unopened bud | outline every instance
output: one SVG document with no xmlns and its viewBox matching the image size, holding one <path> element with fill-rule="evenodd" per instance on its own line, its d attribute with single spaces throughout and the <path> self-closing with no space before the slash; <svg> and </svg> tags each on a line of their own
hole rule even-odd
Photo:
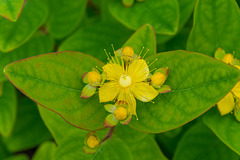
<svg viewBox="0 0 240 160">
<path fill-rule="evenodd" d="M 88 147 L 93 149 L 94 148 L 98 147 L 99 143 L 100 143 L 100 139 L 96 136 L 94 135 L 90 135 L 87 140 L 87 143 Z"/>
<path fill-rule="evenodd" d="M 134 51 L 132 47 L 128 46 L 127 46 L 123 48 L 123 56 L 132 57 L 134 56 Z"/>
<path fill-rule="evenodd" d="M 229 64 L 233 64 L 234 60 L 233 55 L 231 54 L 226 54 L 223 58 L 222 60 L 226 63 Z"/>
<path fill-rule="evenodd" d="M 127 118 L 128 114 L 128 112 L 126 108 L 121 106 L 120 106 L 116 108 L 114 112 L 114 114 L 115 118 L 121 121 Z"/>
<path fill-rule="evenodd" d="M 151 77 L 151 81 L 150 84 L 154 86 L 160 86 L 158 87 L 162 86 L 166 79 L 166 77 L 163 73 L 159 72 L 156 72 L 158 73 L 154 73 Z"/>
<path fill-rule="evenodd" d="M 99 85 L 101 81 L 101 76 L 98 72 L 94 71 L 90 71 L 89 73 L 88 71 L 87 78 L 90 85 L 95 86 Z"/>
</svg>

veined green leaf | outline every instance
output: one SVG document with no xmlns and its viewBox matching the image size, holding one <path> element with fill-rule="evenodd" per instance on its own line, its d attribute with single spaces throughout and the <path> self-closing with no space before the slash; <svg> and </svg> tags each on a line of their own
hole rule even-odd
<svg viewBox="0 0 240 160">
<path fill-rule="evenodd" d="M 239 8 L 235 0 L 198 0 L 195 10 L 194 17 L 194 26 L 188 40 L 187 47 L 188 50 L 203 53 L 213 57 L 216 49 L 220 47 L 224 49 L 227 53 L 231 53 L 236 52 L 236 57 L 240 59 L 240 13 Z"/>
<path fill-rule="evenodd" d="M 49 5 L 49 11 L 50 11 L 49 15 L 49 19 L 47 25 L 49 33 L 55 37 L 56 38 L 62 38 L 66 36 L 75 30 L 79 24 L 81 22 L 84 15 L 87 0 L 76 0 L 69 2 L 71 1 L 61 0 L 46 0 Z"/>
<path fill-rule="evenodd" d="M 6 65 L 12 62 L 26 58 L 41 54 L 46 53 L 48 53 L 52 51 L 54 44 L 52 39 L 44 35 L 35 35 L 37 36 L 33 36 L 27 43 L 13 51 L 10 52 L 6 54 L 0 52 L 0 70 L 3 70 Z M 0 82 L 7 80 L 7 79 L 3 72 L 0 72 Z"/>
<path fill-rule="evenodd" d="M 17 107 L 17 99 L 15 89 L 13 85 L 11 83 L 7 82 L 2 83 L 3 86 L 2 95 L 0 95 L 0 133 L 4 136 L 9 136 L 13 129 L 16 117 Z"/>
<path fill-rule="evenodd" d="M 239 159 L 238 155 L 231 150 L 225 145 L 214 135 L 209 128 L 202 123 L 198 123 L 187 131 L 179 143 L 178 147 L 175 153 L 173 160 L 194 160 L 198 159 L 211 160 L 216 159 L 221 160 L 225 160 L 229 159 L 233 160 L 237 160 Z"/>
<path fill-rule="evenodd" d="M 163 0 L 159 3 L 154 2 L 156 1 L 148 0 L 144 2 L 135 2 L 133 6 L 129 8 L 125 7 L 120 0 L 111 0 L 109 3 L 109 9 L 112 15 L 118 20 L 126 26 L 131 29 L 135 30 L 145 24 L 151 24 L 157 33 L 166 34 L 172 35 L 176 33 L 178 28 L 179 12 L 179 8 L 177 0 Z"/>
<path fill-rule="evenodd" d="M 107 58 L 107 57 L 104 52 L 104 49 L 108 50 L 107 51 L 112 53 L 111 43 L 112 44 L 113 44 L 116 49 L 120 48 L 132 33 L 133 32 L 127 29 L 119 23 L 111 23 L 101 22 L 85 28 L 83 28 L 78 31 L 65 41 L 62 44 L 59 48 L 59 51 L 67 51 L 67 50 L 83 52 L 93 56 L 103 61 L 104 62 L 106 62 Z"/>
<path fill-rule="evenodd" d="M 239 122 L 235 119 L 234 115 L 230 114 L 223 116 L 222 117 L 215 106 L 214 108 L 207 112 L 203 117 L 204 122 L 218 137 L 221 140 L 234 151 L 240 155 L 240 145 L 239 147 L 240 141 L 239 135 L 240 133 L 240 126 Z"/>
<path fill-rule="evenodd" d="M 8 150 L 12 152 L 17 152 L 32 148 L 37 146 L 43 142 L 52 138 L 49 132 L 43 123 L 40 116 L 39 115 L 36 104 L 29 99 L 27 98 L 19 98 L 18 101 L 18 109 L 16 122 L 12 133 L 9 137 L 3 137 L 3 141 L 5 144 Z"/>
<path fill-rule="evenodd" d="M 12 22 L 7 20 L 2 17 L 0 17 L 0 51 L 7 52 L 8 52 L 15 49 L 25 43 L 32 35 L 45 21 L 47 17 L 47 7 L 41 3 L 39 2 L 27 2 L 24 6 L 21 16 L 17 22 Z"/>
<path fill-rule="evenodd" d="M 39 105 L 38 104 L 38 109 L 40 113 L 41 117 L 43 120 L 47 128 L 48 128 L 57 144 L 59 144 L 64 138 L 68 133 L 74 130 L 77 131 L 75 132 L 79 131 L 79 129 L 70 125 L 71 124 L 66 123 L 63 118 L 62 118 L 57 114 Z"/>
<path fill-rule="evenodd" d="M 98 95 L 95 95 L 87 99 L 80 98 L 81 91 L 85 85 L 82 81 L 83 74 L 92 70 L 96 66 L 100 67 L 104 64 L 102 62 L 88 55 L 78 52 L 65 51 L 65 52 L 53 53 L 37 56 L 13 63 L 5 67 L 5 73 L 10 81 L 20 90 L 29 97 L 41 105 L 59 114 L 68 122 L 74 126 L 88 130 L 93 130 L 103 128 L 104 120 L 106 118 L 107 114 L 102 104 L 99 104 Z"/>
<path fill-rule="evenodd" d="M 33 156 L 32 160 L 53 160 L 54 158 L 54 156 L 56 148 L 56 144 L 53 142 L 48 141 L 46 142 L 45 142 L 42 144 L 40 146 L 37 150 Z"/>
<path fill-rule="evenodd" d="M 184 51 L 173 51 L 158 54 L 147 58 L 150 63 L 156 59 L 158 59 L 149 69 L 155 68 L 168 67 L 169 69 L 169 75 L 165 84 L 171 87 L 172 91 L 167 93 L 161 94 L 154 99 L 154 103 L 149 102 L 145 103 L 138 101 L 137 106 L 138 121 L 134 118 L 130 121 L 129 125 L 135 129 L 146 132 L 162 132 L 176 128 L 192 120 L 207 111 L 210 107 L 214 105 L 232 89 L 239 79 L 239 70 L 220 61 L 202 54 Z"/>
<path fill-rule="evenodd" d="M 147 57 L 151 55 L 156 54 L 156 37 L 152 26 L 148 24 L 146 24 L 139 28 L 127 41 L 123 46 L 123 47 L 127 46 L 131 46 L 134 50 L 135 53 L 138 54 L 142 51 L 143 52 L 142 55 L 143 56 L 145 52 L 149 49 L 149 50 L 146 56 Z M 145 49 L 142 48 L 144 47 Z"/>
<path fill-rule="evenodd" d="M 13 1 L 7 0 L 0 0 L 0 16 L 2 16 L 12 21 L 17 21 L 17 20 L 19 17 L 22 10 L 23 4 L 24 4 L 24 0 L 11 0 Z"/>
<path fill-rule="evenodd" d="M 125 159 L 128 160 L 132 160 L 133 158 L 131 152 L 129 148 L 121 139 L 114 135 L 109 139 L 100 145 L 96 153 L 91 154 L 87 154 L 83 152 L 83 149 L 84 143 L 83 143 L 86 133 L 82 131 L 77 132 L 69 133 L 61 143 L 56 150 L 55 159 L 60 160 L 84 159 L 89 160 L 87 159 L 96 160 L 121 160 Z"/>
<path fill-rule="evenodd" d="M 0 153 L 0 159 L 2 159 L 6 158 L 11 155 L 13 154 L 11 153 L 7 150 L 7 149 L 5 145 L 2 141 L 1 135 L 0 137 L 0 151 L 1 155 Z"/>
</svg>

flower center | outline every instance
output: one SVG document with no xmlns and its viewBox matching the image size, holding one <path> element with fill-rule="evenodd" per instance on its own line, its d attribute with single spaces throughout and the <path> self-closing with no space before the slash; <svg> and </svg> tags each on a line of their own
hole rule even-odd
<svg viewBox="0 0 240 160">
<path fill-rule="evenodd" d="M 125 88 L 126 87 L 130 86 L 132 83 L 131 78 L 130 77 L 126 75 L 122 75 L 120 78 L 119 82 L 120 86 Z"/>
</svg>

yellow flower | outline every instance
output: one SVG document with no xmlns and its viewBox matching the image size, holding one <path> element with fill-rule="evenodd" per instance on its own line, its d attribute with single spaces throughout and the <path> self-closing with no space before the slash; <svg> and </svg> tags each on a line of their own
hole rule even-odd
<svg viewBox="0 0 240 160">
<path fill-rule="evenodd" d="M 233 111 L 238 105 L 234 102 L 238 102 L 240 98 L 240 82 L 238 82 L 232 90 L 221 100 L 217 103 L 217 106 L 219 111 L 222 116 L 227 114 Z M 237 68 L 240 69 L 240 66 L 235 64 L 236 62 L 237 64 L 238 60 L 234 59 L 232 54 L 225 54 L 225 52 L 223 52 L 221 56 L 218 57 L 223 57 L 219 59 L 221 60 L 228 64 L 233 65 Z M 215 52 L 215 56 L 216 58 L 216 54 Z M 219 50 L 220 49 L 216 50 L 219 51 Z"/>
<path fill-rule="evenodd" d="M 118 57 L 117 56 L 114 60 L 112 56 L 112 59 L 109 63 L 104 66 L 103 65 L 103 70 L 106 74 L 106 80 L 110 81 L 105 83 L 99 88 L 99 98 L 101 103 L 104 102 L 112 101 L 116 99 L 119 101 L 123 101 L 127 102 L 129 111 L 131 114 L 136 115 L 136 102 L 135 98 L 139 99 L 139 100 L 144 102 L 148 102 L 155 98 L 158 94 L 159 92 L 156 90 L 145 81 L 148 77 L 150 73 L 149 70 L 148 66 L 145 60 L 141 59 L 135 59 L 131 62 L 125 61 L 121 58 L 121 62 L 118 61 L 120 61 Z"/>
</svg>

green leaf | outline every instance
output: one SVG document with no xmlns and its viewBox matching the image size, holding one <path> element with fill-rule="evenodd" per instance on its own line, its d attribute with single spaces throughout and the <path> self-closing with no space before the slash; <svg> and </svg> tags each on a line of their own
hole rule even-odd
<svg viewBox="0 0 240 160">
<path fill-rule="evenodd" d="M 235 0 L 198 0 L 195 10 L 194 17 L 194 26 L 188 40 L 187 47 L 188 50 L 203 53 L 213 57 L 216 49 L 220 47 L 224 49 L 228 53 L 236 52 L 237 58 L 240 58 L 240 13 L 239 8 Z"/>
<path fill-rule="evenodd" d="M 145 50 L 144 48 L 142 55 L 143 56 L 145 52 L 149 49 L 149 50 L 146 56 L 147 57 L 151 55 L 156 54 L 156 37 L 152 26 L 148 24 L 146 24 L 139 28 L 127 41 L 123 46 L 123 47 L 127 46 L 131 46 L 136 54 L 139 54 L 143 48 L 144 46 Z"/>
<path fill-rule="evenodd" d="M 27 98 L 22 98 L 21 96 L 21 100 L 19 97 L 18 101 L 19 101 L 17 117 L 15 126 L 12 133 L 9 137 L 3 138 L 3 142 L 4 142 L 8 150 L 12 152 L 16 152 L 21 151 L 35 147 L 42 143 L 44 141 L 51 139 L 51 136 L 47 129 L 43 123 L 38 113 L 36 104 Z"/>
<path fill-rule="evenodd" d="M 3 159 L 4 160 L 29 160 L 28 156 L 24 154 L 19 154 L 21 155 L 16 155 Z"/>
<path fill-rule="evenodd" d="M 134 160 L 167 160 L 167 159 L 162 152 L 156 142 L 152 136 L 148 135 L 143 140 L 133 143 L 127 143 L 132 153 L 133 157 Z"/>
<path fill-rule="evenodd" d="M 104 160 L 121 160 L 125 159 L 127 160 L 131 160 L 133 159 L 129 148 L 121 139 L 114 135 L 99 146 L 98 151 L 93 154 L 88 154 L 84 153 L 82 147 L 83 149 L 84 144 L 83 142 L 85 138 L 86 132 L 80 131 L 79 129 L 79 132 L 77 132 L 69 133 L 58 147 L 56 151 L 55 158 L 55 159 L 60 160 L 68 160 L 79 159 Z"/>
<path fill-rule="evenodd" d="M 239 79 L 239 70 L 222 62 L 209 57 L 202 54 L 184 51 L 174 51 L 157 54 L 148 58 L 147 61 L 152 62 L 157 58 L 158 59 L 149 69 L 155 68 L 168 67 L 169 69 L 169 76 L 164 84 L 170 86 L 172 90 L 171 92 L 160 94 L 153 100 L 156 103 L 145 103 L 138 101 L 137 106 L 138 121 L 134 118 L 130 121 L 129 125 L 135 129 L 146 132 L 162 132 L 170 130 L 185 124 L 207 111 L 210 107 L 214 105 L 232 89 Z"/>
<path fill-rule="evenodd" d="M 114 133 L 125 142 L 129 143 L 133 143 L 143 140 L 148 134 L 149 133 L 140 132 L 131 128 L 127 125 L 119 125 L 114 129 Z"/>
<path fill-rule="evenodd" d="M 11 154 L 7 149 L 5 145 L 2 141 L 1 135 L 0 137 L 0 151 L 1 155 L 0 153 L 0 159 L 3 159 L 11 155 Z"/>
<path fill-rule="evenodd" d="M 49 9 L 50 13 L 49 18 L 47 25 L 48 30 L 50 34 L 54 36 L 56 38 L 62 38 L 66 36 L 75 30 L 79 24 L 81 22 L 85 12 L 86 5 L 87 0 L 75 0 L 71 2 L 64 0 L 47 0 L 48 6 L 49 4 Z"/>
<path fill-rule="evenodd" d="M 38 2 L 26 2 L 23 9 L 21 16 L 17 22 L 12 22 L 7 20 L 2 17 L 0 17 L 0 51 L 7 52 L 8 52 L 15 49 L 25 43 L 32 35 L 45 21 L 47 17 L 47 8 L 42 3 Z"/>
<path fill-rule="evenodd" d="M 65 52 L 53 53 L 42 55 L 13 63 L 5 67 L 5 73 L 10 81 L 20 90 L 26 95 L 41 105 L 61 115 L 65 120 L 74 126 L 88 130 L 93 130 L 103 128 L 104 121 L 108 113 L 104 110 L 104 105 L 99 103 L 98 95 L 95 95 L 87 99 L 80 98 L 81 91 L 85 85 L 82 81 L 82 75 L 87 72 L 92 70 L 93 67 L 97 66 L 101 67 L 104 63 L 88 55 L 78 52 L 65 51 Z"/>
<path fill-rule="evenodd" d="M 53 160 L 54 158 L 54 156 L 56 148 L 56 144 L 53 142 L 47 141 L 49 142 L 45 142 L 42 144 L 40 146 L 37 150 L 33 156 L 32 160 Z"/>
<path fill-rule="evenodd" d="M 129 28 L 135 30 L 145 24 L 151 24 L 157 33 L 173 35 L 177 32 L 179 15 L 179 9 L 177 0 L 164 0 L 159 3 L 157 3 L 154 1 L 148 0 L 144 2 L 135 2 L 135 3 L 132 7 L 128 8 L 123 5 L 121 1 L 117 0 L 113 0 L 109 2 L 109 9 L 112 15 L 119 21 Z"/>
<path fill-rule="evenodd" d="M 17 107 L 17 103 L 16 98 L 17 100 L 15 89 L 11 83 L 7 82 L 1 84 L 3 84 L 3 93 L 0 97 L 0 133 L 4 136 L 9 136 L 13 129 L 16 117 Z"/>
<path fill-rule="evenodd" d="M 126 143 L 130 149 L 132 153 L 133 157 L 134 160 L 152 160 L 150 159 L 159 160 L 163 160 L 167 159 L 165 157 L 158 146 L 153 136 L 152 136 L 147 133 L 140 132 L 133 129 L 126 125 L 119 125 L 115 127 L 114 133 Z"/>
<path fill-rule="evenodd" d="M 184 26 L 187 22 L 192 14 L 196 1 L 197 0 L 178 0 L 180 13 L 179 22 L 178 31 L 181 31 L 182 30 Z M 162 44 L 167 41 L 171 39 L 173 36 L 174 35 L 157 34 L 157 42 L 158 44 Z M 179 40 L 178 44 L 179 43 L 184 42 L 183 40 Z M 177 49 L 179 49 L 178 47 Z"/>
<path fill-rule="evenodd" d="M 204 122 L 218 137 L 221 140 L 234 151 L 240 155 L 240 145 L 239 147 L 240 141 L 239 137 L 240 133 L 240 125 L 238 121 L 235 118 L 233 114 L 230 114 L 223 116 L 220 115 L 216 107 L 214 107 L 214 108 L 207 112 L 203 117 Z"/>
<path fill-rule="evenodd" d="M 52 39 L 44 35 L 35 35 L 37 36 L 33 36 L 27 43 L 13 51 L 6 54 L 1 52 L 0 53 L 0 70 L 3 70 L 6 65 L 12 62 L 26 58 L 41 54 L 51 52 L 53 49 L 54 44 Z M 0 82 L 7 80 L 7 79 L 3 72 L 0 72 Z"/>
<path fill-rule="evenodd" d="M 118 23 L 113 23 L 101 22 L 81 29 L 71 36 L 65 41 L 63 42 L 59 48 L 59 51 L 65 51 L 67 50 L 84 52 L 97 58 L 105 62 L 106 62 L 107 58 L 107 57 L 104 52 L 104 48 L 105 49 L 112 52 L 111 44 L 113 44 L 116 49 L 120 48 L 132 33 L 133 32 L 129 30 L 125 28 L 125 27 Z"/>
<path fill-rule="evenodd" d="M 64 138 L 68 133 L 69 132 L 75 130 L 75 131 L 79 131 L 79 129 L 70 125 L 71 124 L 66 123 L 63 118 L 62 118 L 57 114 L 39 105 L 38 106 L 38 107 L 41 117 L 43 120 L 47 128 L 48 128 L 57 144 L 59 144 Z"/>
<path fill-rule="evenodd" d="M 220 160 L 225 160 L 229 159 L 233 160 L 237 160 L 239 159 L 238 155 L 231 150 L 220 141 L 211 131 L 211 130 L 202 123 L 198 123 L 188 130 L 183 137 L 179 143 L 178 147 L 175 153 L 173 160 L 194 160 L 198 159 L 211 160 L 215 159 Z"/>
<path fill-rule="evenodd" d="M 0 0 L 0 16 L 2 16 L 10 20 L 16 22 L 19 17 L 22 10 L 23 4 L 24 4 L 24 0 L 12 0 L 14 1 L 6 0 Z"/>
</svg>

